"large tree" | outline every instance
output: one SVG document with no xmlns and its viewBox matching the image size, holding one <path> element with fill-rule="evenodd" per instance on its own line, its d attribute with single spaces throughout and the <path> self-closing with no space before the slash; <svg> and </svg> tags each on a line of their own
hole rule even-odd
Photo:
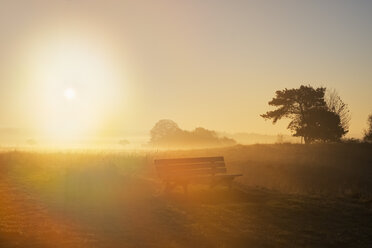
<svg viewBox="0 0 372 248">
<path fill-rule="evenodd" d="M 277 107 L 275 110 L 267 112 L 261 116 L 266 119 L 272 119 L 274 124 L 282 118 L 288 118 L 291 120 L 288 127 L 292 132 L 294 136 L 298 136 L 303 137 L 306 144 L 310 143 L 317 140 L 324 141 L 335 141 L 340 139 L 347 131 L 342 127 L 339 115 L 331 111 L 328 107 L 324 97 L 325 95 L 326 88 L 322 87 L 314 89 L 313 87 L 301 85 L 298 89 L 285 89 L 280 91 L 276 91 L 276 95 L 269 103 L 269 105 Z"/>
</svg>

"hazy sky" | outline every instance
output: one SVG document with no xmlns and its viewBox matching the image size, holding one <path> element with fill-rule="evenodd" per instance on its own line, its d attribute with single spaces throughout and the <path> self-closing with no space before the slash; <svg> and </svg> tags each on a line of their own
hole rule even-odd
<svg viewBox="0 0 372 248">
<path fill-rule="evenodd" d="M 286 133 L 285 122 L 274 125 L 258 116 L 270 109 L 267 103 L 278 89 L 297 87 L 302 84 L 335 88 L 350 108 L 352 115 L 350 135 L 360 137 L 365 126 L 368 114 L 372 113 L 372 1 L 313 0 L 305 1 L 264 0 L 250 1 L 210 1 L 204 0 L 170 1 L 58 0 L 0 0 L 0 127 L 29 128 L 50 128 L 51 133 L 64 128 L 72 131 L 77 124 L 84 130 L 148 130 L 160 119 L 173 119 L 184 129 L 190 129 L 200 126 L 221 131 L 238 132 L 242 131 L 271 134 Z M 73 87 L 77 97 L 72 101 L 62 98 L 65 90 Z"/>
</svg>

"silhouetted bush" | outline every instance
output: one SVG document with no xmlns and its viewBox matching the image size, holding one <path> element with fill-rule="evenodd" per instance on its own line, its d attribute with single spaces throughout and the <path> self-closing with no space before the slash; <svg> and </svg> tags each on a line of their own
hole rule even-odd
<svg viewBox="0 0 372 248">
<path fill-rule="evenodd" d="M 151 138 L 149 144 L 153 146 L 169 148 L 175 147 L 174 148 L 206 147 L 227 146 L 235 145 L 236 141 L 230 138 L 224 137 L 219 137 L 215 131 L 210 130 L 200 127 L 196 128 L 192 131 L 182 130 L 174 121 L 165 119 L 157 122 L 150 132 Z"/>
<path fill-rule="evenodd" d="M 131 143 L 129 141 L 125 139 L 122 139 L 117 143 L 123 146 L 126 146 L 127 145 Z"/>
<path fill-rule="evenodd" d="M 343 143 L 358 144 L 362 142 L 360 139 L 354 138 L 345 138 L 340 141 Z"/>
</svg>

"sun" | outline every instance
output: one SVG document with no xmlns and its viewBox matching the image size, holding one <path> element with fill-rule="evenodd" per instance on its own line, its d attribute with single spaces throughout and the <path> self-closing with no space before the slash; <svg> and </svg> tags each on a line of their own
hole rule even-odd
<svg viewBox="0 0 372 248">
<path fill-rule="evenodd" d="M 89 34 L 83 35 L 66 32 L 55 34 L 51 31 L 40 38 L 36 37 L 28 49 L 24 59 L 31 63 L 26 71 L 29 75 L 32 96 L 39 96 L 33 105 L 33 109 L 38 109 L 37 116 L 30 117 L 36 126 L 40 126 L 44 136 L 56 140 L 79 139 L 86 135 L 96 135 L 97 131 L 106 129 L 106 125 L 111 125 L 111 120 L 115 118 L 118 107 L 123 108 L 121 104 L 127 101 L 126 81 L 123 75 L 123 64 L 114 49 L 114 45 L 101 42 L 100 38 Z"/>
<path fill-rule="evenodd" d="M 64 90 L 64 94 L 63 94 L 66 99 L 68 100 L 72 100 L 76 98 L 76 92 L 74 88 L 68 88 Z"/>
</svg>

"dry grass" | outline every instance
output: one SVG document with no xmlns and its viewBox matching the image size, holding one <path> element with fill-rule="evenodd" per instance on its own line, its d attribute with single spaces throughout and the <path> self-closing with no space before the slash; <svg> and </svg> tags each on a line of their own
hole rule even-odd
<svg viewBox="0 0 372 248">
<path fill-rule="evenodd" d="M 203 150 L 126 153 L 94 152 L 56 152 L 48 153 L 26 152 L 5 152 L 0 155 L 0 247 L 233 247 L 338 247 L 343 246 L 366 247 L 372 245 L 371 202 L 372 183 L 370 179 L 372 174 L 372 146 L 360 144 L 306 145 L 257 145 Z M 241 172 L 245 175 L 237 180 L 237 188 L 230 192 L 223 188 L 213 190 L 200 186 L 193 186 L 188 197 L 177 191 L 167 195 L 161 193 L 161 185 L 157 179 L 152 163 L 155 157 L 184 157 L 224 155 L 230 172 Z"/>
<path fill-rule="evenodd" d="M 228 168 L 232 172 L 244 173 L 244 176 L 238 179 L 239 183 L 245 186 L 256 187 L 261 187 L 286 193 L 313 194 L 317 194 L 336 197 L 343 196 L 349 196 L 359 198 L 371 198 L 372 193 L 372 145 L 370 144 L 319 144 L 308 146 L 297 144 L 285 144 L 259 145 L 240 146 L 218 149 L 166 152 L 157 154 L 158 157 L 187 156 L 205 156 L 224 155 Z"/>
</svg>

